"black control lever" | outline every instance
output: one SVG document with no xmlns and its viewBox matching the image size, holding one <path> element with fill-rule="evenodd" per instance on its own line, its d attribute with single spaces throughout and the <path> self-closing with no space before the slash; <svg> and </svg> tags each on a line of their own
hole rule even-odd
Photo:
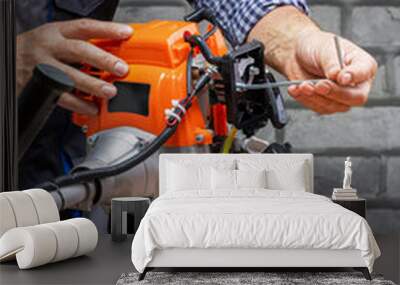
<svg viewBox="0 0 400 285">
<path fill-rule="evenodd" d="M 279 88 L 275 87 L 276 88 L 271 88 L 266 90 L 269 95 L 270 106 L 271 110 L 271 114 L 270 118 L 271 122 L 275 128 L 280 129 L 284 127 L 287 123 L 288 120 L 284 106 L 283 96 L 282 95 Z M 274 77 L 271 72 L 270 74 L 269 72 L 265 74 L 268 82 L 275 83 L 276 81 Z"/>
<path fill-rule="evenodd" d="M 204 20 L 209 21 L 212 25 L 212 29 L 209 31 L 203 36 L 204 40 L 206 40 L 213 34 L 214 34 L 219 26 L 215 16 L 211 10 L 206 8 L 201 8 L 197 10 L 185 16 L 184 15 L 184 20 L 190 22 L 194 22 L 199 23 Z M 223 34 L 225 38 L 231 45 L 235 46 L 236 42 L 229 33 L 225 33 L 223 28 L 221 31 Z"/>
<path fill-rule="evenodd" d="M 52 66 L 44 64 L 38 64 L 34 69 L 32 77 L 23 90 L 18 98 L 18 152 L 19 159 L 21 159 L 54 109 L 58 100 L 62 93 L 72 91 L 74 88 L 74 83 L 64 72 Z"/>
<path fill-rule="evenodd" d="M 184 20 L 190 22 L 194 22 L 198 23 L 202 21 L 202 20 L 206 20 L 213 24 L 215 24 L 215 18 L 214 16 L 209 9 L 203 8 L 199 8 L 201 9 L 196 10 L 193 12 L 185 16 L 184 15 Z"/>
</svg>

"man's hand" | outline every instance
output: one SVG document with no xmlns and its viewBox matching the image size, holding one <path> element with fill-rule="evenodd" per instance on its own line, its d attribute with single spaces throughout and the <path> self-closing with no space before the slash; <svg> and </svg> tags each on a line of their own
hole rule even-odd
<svg viewBox="0 0 400 285">
<path fill-rule="evenodd" d="M 343 56 L 344 68 L 341 70 L 334 42 L 334 34 L 321 31 L 310 19 L 295 8 L 290 6 L 285 6 L 276 9 L 259 21 L 249 35 L 249 40 L 256 39 L 262 41 L 266 47 L 265 55 L 266 63 L 285 75 L 291 80 L 301 80 L 319 78 L 324 78 L 328 80 L 322 80 L 314 86 L 310 83 L 304 83 L 298 86 L 290 86 L 288 90 L 290 95 L 303 105 L 321 114 L 331 114 L 337 112 L 346 112 L 353 106 L 363 105 L 367 100 L 370 89 L 377 70 L 377 63 L 369 54 L 348 40 L 340 38 L 340 42 Z"/>
<path fill-rule="evenodd" d="M 51 23 L 39 27 L 31 31 L 21 34 L 17 36 L 17 94 L 19 94 L 29 79 L 32 75 L 33 68 L 40 63 L 44 63 L 52 65 L 64 71 L 74 81 L 76 88 L 84 92 L 101 97 L 108 98 L 115 96 L 117 91 L 115 87 L 111 84 L 83 73 L 68 64 L 74 64 L 87 63 L 102 70 L 107 71 L 117 76 L 124 76 L 128 71 L 128 65 L 122 60 L 89 43 L 88 40 L 94 38 L 119 39 L 125 39 L 131 36 L 133 31 L 131 27 L 121 24 L 86 19 Z M 80 99 L 71 94 L 63 94 L 57 104 L 69 110 L 84 114 L 95 115 L 98 111 L 96 106 Z"/>
</svg>

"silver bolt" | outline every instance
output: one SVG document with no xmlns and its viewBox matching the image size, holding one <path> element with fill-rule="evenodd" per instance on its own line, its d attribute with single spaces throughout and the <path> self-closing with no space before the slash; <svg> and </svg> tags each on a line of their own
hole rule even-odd
<svg viewBox="0 0 400 285">
<path fill-rule="evenodd" d="M 250 75 L 258 75 L 260 72 L 259 68 L 255 67 L 256 66 L 251 66 L 249 70 Z"/>
<path fill-rule="evenodd" d="M 91 137 L 88 137 L 87 140 L 88 145 L 92 145 L 90 146 L 94 145 L 95 141 L 95 139 L 92 135 Z"/>
<path fill-rule="evenodd" d="M 204 137 L 205 138 L 203 134 L 197 134 L 195 137 L 196 142 L 200 143 L 200 142 L 204 141 Z"/>
</svg>

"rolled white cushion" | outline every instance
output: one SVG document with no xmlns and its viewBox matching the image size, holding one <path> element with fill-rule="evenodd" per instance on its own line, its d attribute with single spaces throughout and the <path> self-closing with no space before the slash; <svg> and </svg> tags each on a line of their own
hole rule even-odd
<svg viewBox="0 0 400 285">
<path fill-rule="evenodd" d="M 78 249 L 78 240 L 79 242 L 78 234 L 71 224 L 65 221 L 57 222 L 45 224 L 42 226 L 49 228 L 54 233 L 56 237 L 57 245 L 56 252 L 51 262 L 55 262 L 73 257 L 76 253 Z"/>
<path fill-rule="evenodd" d="M 38 215 L 35 208 L 34 204 L 30 196 L 22 191 L 14 191 L 10 192 L 4 192 L 0 193 L 0 195 L 6 198 L 10 203 L 12 209 L 15 216 L 16 224 L 17 227 L 20 227 L 36 225 L 39 223 Z"/>
<path fill-rule="evenodd" d="M 50 193 L 42 189 L 31 189 L 23 191 L 23 192 L 29 195 L 32 200 L 35 207 L 38 215 L 39 223 L 40 224 L 55 222 L 60 220 L 59 213 L 58 209 L 54 200 Z"/>
<path fill-rule="evenodd" d="M 0 239 L 0 260 L 7 260 L 16 255 L 17 262 L 20 269 L 26 269 L 39 266 L 51 262 L 55 255 L 57 246 L 56 237 L 52 230 L 42 225 L 35 225 L 37 226 L 21 227 L 17 227 L 6 232 Z"/>
<path fill-rule="evenodd" d="M 20 269 L 26 269 L 36 267 L 47 263 L 54 262 L 74 257 L 85 254 L 91 251 L 96 247 L 98 239 L 98 235 L 96 227 L 90 220 L 82 218 L 77 218 L 69 220 L 26 227 L 19 227 L 8 230 L 0 239 L 0 261 L 4 261 L 16 257 L 18 265 Z"/>
<path fill-rule="evenodd" d="M 66 220 L 65 222 L 70 224 L 76 229 L 78 236 L 78 247 L 75 253 L 74 257 L 78 256 L 83 255 L 92 251 L 96 248 L 98 240 L 98 232 L 96 226 L 90 220 L 83 218 L 73 218 L 75 219 Z"/>
<path fill-rule="evenodd" d="M 263 170 L 235 170 L 236 175 L 237 187 L 238 189 L 243 188 L 267 188 L 267 172 L 264 168 Z"/>
<path fill-rule="evenodd" d="M 10 229 L 14 228 L 18 225 L 16 225 L 16 220 L 11 206 L 9 201 L 4 196 L 0 195 L 0 237 L 6 232 Z"/>
</svg>

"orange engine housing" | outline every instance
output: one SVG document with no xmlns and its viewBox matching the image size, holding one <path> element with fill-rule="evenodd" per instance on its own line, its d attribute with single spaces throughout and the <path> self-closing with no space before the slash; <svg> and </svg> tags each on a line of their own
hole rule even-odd
<svg viewBox="0 0 400 285">
<path fill-rule="evenodd" d="M 166 126 L 164 114 L 164 110 L 171 107 L 171 99 L 183 99 L 186 95 L 186 67 L 190 46 L 184 40 L 184 33 L 198 34 L 199 32 L 197 24 L 183 21 L 152 21 L 144 24 L 131 24 L 134 30 L 133 36 L 127 40 L 122 41 L 108 40 L 92 40 L 94 44 L 124 60 L 129 66 L 129 72 L 124 78 L 116 77 L 107 72 L 96 70 L 86 65 L 83 71 L 112 83 L 125 85 L 134 84 L 141 87 L 141 92 L 134 91 L 122 94 L 122 90 L 118 87 L 118 95 L 109 101 L 85 94 L 77 94 L 83 98 L 99 105 L 99 114 L 94 117 L 73 113 L 73 120 L 77 125 L 84 126 L 89 136 L 104 130 L 124 126 L 131 126 L 153 134 L 158 135 Z M 184 147 L 202 144 L 210 144 L 212 140 L 212 134 L 207 128 L 197 99 L 195 99 L 190 109 L 184 117 L 175 134 L 167 141 L 166 146 L 173 147 Z M 111 110 L 112 100 L 120 96 L 132 96 L 133 102 L 139 100 L 144 110 L 140 112 L 130 112 L 124 111 L 124 105 L 121 110 Z M 227 50 L 221 34 L 218 32 L 208 39 L 209 46 L 216 55 L 222 56 Z M 195 140 L 200 134 L 203 140 Z M 122 104 L 131 104 L 122 102 Z"/>
</svg>

